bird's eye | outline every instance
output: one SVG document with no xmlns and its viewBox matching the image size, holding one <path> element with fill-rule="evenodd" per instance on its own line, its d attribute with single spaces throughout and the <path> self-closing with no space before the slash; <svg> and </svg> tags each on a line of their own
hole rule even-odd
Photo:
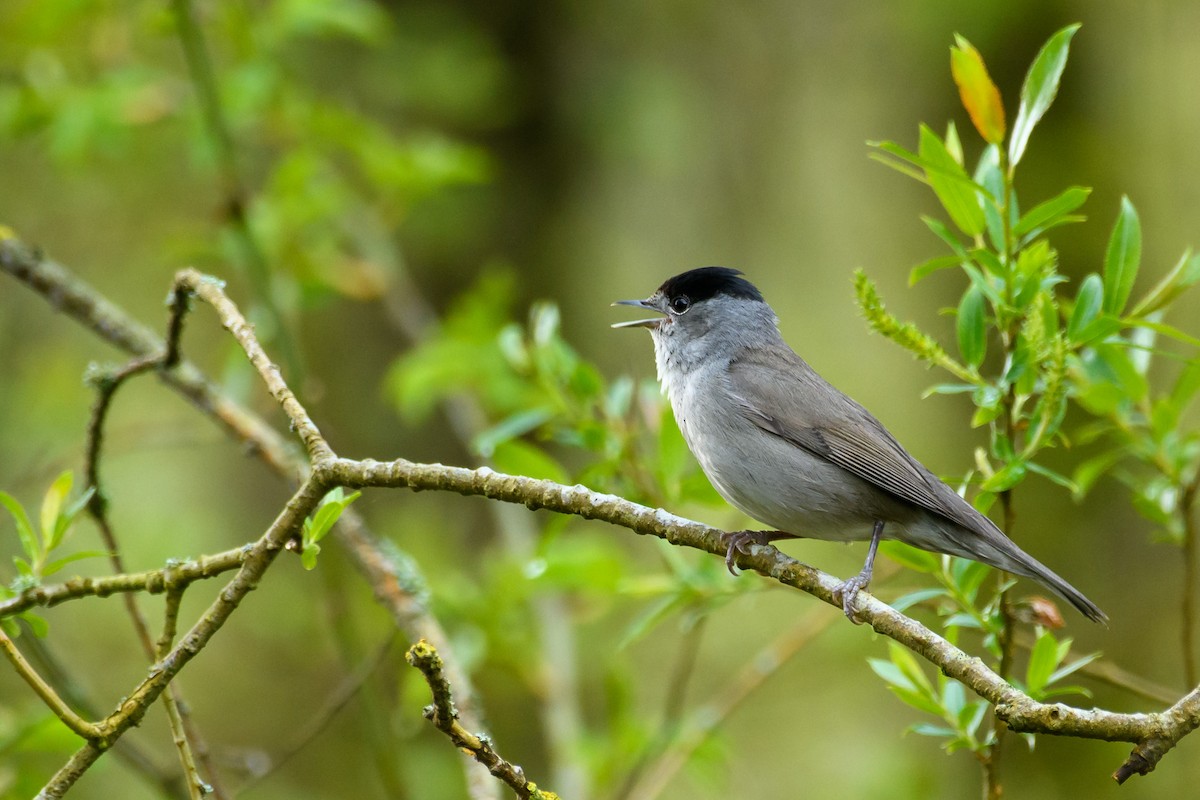
<svg viewBox="0 0 1200 800">
<path fill-rule="evenodd" d="M 676 315 L 681 315 L 687 311 L 691 305 L 691 300 L 685 295 L 678 295 L 670 299 L 669 310 Z"/>
</svg>

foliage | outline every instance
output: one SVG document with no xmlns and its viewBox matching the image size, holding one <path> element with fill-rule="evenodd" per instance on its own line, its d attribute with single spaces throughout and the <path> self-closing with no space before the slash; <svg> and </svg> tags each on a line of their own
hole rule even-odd
<svg viewBox="0 0 1200 800">
<path fill-rule="evenodd" d="M 899 322 L 887 311 L 872 282 L 861 270 L 855 277 L 859 306 L 871 327 L 917 357 L 948 372 L 955 380 L 933 386 L 931 393 L 969 393 L 976 407 L 970 424 L 989 428 L 989 448 L 976 452 L 975 469 L 965 481 L 978 483 L 975 505 L 985 511 L 1037 474 L 1082 496 L 1106 470 L 1129 463 L 1124 479 L 1134 488 L 1136 506 L 1177 540 L 1183 538 L 1200 462 L 1200 433 L 1177 430 L 1184 409 L 1200 390 L 1200 363 L 1193 354 L 1169 392 L 1153 398 L 1149 372 L 1159 334 L 1194 347 L 1199 341 L 1161 321 L 1174 299 L 1200 279 L 1200 265 L 1189 251 L 1150 291 L 1131 304 L 1142 253 L 1141 225 L 1132 201 L 1122 198 L 1100 269 L 1084 277 L 1071 298 L 1049 232 L 1085 219 L 1076 213 L 1089 197 L 1088 187 L 1071 186 L 1021 213 L 1014 175 L 1033 131 L 1054 101 L 1077 24 L 1052 35 L 1029 69 L 1006 150 L 1003 104 L 978 51 L 961 36 L 951 50 L 951 69 L 963 103 L 984 147 L 969 172 L 956 127 L 951 122 L 943 138 L 922 124 L 917 154 L 891 142 L 877 143 L 877 159 L 930 186 L 952 224 L 924 216 L 923 221 L 951 252 L 912 268 L 910 285 L 944 269 L 959 268 L 966 278 L 956 312 L 957 358 L 913 324 Z M 1017 614 L 1004 594 L 1011 583 L 1001 582 L 994 593 L 981 593 L 989 567 L 948 557 L 940 559 L 891 542 L 885 552 L 907 566 L 935 576 L 942 588 L 920 590 L 897 600 L 897 608 L 928 604 L 937 611 L 948 639 L 956 642 L 963 631 L 978 631 L 997 668 L 1009 663 L 1010 629 Z M 986 761 L 996 734 L 979 735 L 982 705 L 964 701 L 962 688 L 940 676 L 931 683 L 908 651 L 892 646 L 889 661 L 872 660 L 872 668 L 907 705 L 940 718 L 939 725 L 917 724 L 911 730 L 944 739 L 946 750 L 968 749 Z M 1070 643 L 1039 623 L 1024 676 L 1024 689 L 1036 698 L 1081 690 L 1056 685 L 1099 655 L 1069 660 Z M 1083 442 L 1104 438 L 1109 445 L 1077 466 L 1071 478 L 1047 465 L 1044 451 L 1072 437 Z M 1073 432 L 1063 429 L 1071 400 L 1091 417 Z M 1034 621 L 1061 627 L 1056 612 Z M 1131 468 L 1139 461 L 1153 471 Z"/>
<path fill-rule="evenodd" d="M 321 549 L 319 543 L 331 530 L 346 508 L 361 495 L 361 491 L 355 491 L 347 496 L 340 486 L 327 494 L 313 515 L 305 519 L 302 534 L 301 559 L 306 570 L 314 570 Z"/>
<path fill-rule="evenodd" d="M 86 507 L 93 494 L 91 488 L 69 504 L 68 499 L 73 483 L 72 471 L 63 471 L 44 493 L 39 518 L 39 524 L 35 529 L 22 503 L 6 492 L 0 490 L 0 503 L 11 516 L 24 556 L 14 556 L 13 561 L 17 575 L 7 586 L 0 585 L 0 598 L 14 596 L 29 588 L 40 586 L 44 579 L 55 574 L 70 564 L 84 559 L 105 556 L 103 551 L 85 550 L 53 558 L 68 538 L 78 514 Z M 40 636 L 45 636 L 47 625 L 42 618 L 30 611 L 19 616 L 28 622 L 32 630 Z M 3 619 L 5 630 L 15 637 L 20 630 L 11 619 Z"/>
<path fill-rule="evenodd" d="M 219 192 L 213 223 L 154 253 L 155 260 L 247 264 L 237 227 L 245 223 L 270 267 L 268 289 L 291 318 L 336 296 L 371 300 L 393 290 L 405 262 L 398 231 L 423 204 L 496 175 L 493 153 L 476 143 L 521 109 L 507 54 L 464 9 L 430 3 L 418 7 L 288 0 L 246 4 L 197 4 L 212 53 L 219 102 L 236 145 L 233 187 L 218 139 L 205 132 L 205 110 L 178 54 L 179 22 L 164 3 L 135 2 L 115 13 L 103 4 L 12 4 L 3 12 L 21 33 L 0 58 L 0 135 L 43 147 L 56 163 L 77 171 L 127 163 L 166 144 L 187 193 L 198 185 Z M 1159 388 L 1180 350 L 1198 342 L 1164 321 L 1177 297 L 1200 279 L 1200 257 L 1187 254 L 1144 296 L 1135 292 L 1141 259 L 1141 225 L 1132 202 L 1122 201 L 1104 260 L 1070 292 L 1049 234 L 1074 222 L 1092 190 L 1072 185 L 1020 213 L 1013 174 L 1057 94 L 1075 25 L 1054 35 L 1032 65 L 1011 119 L 977 49 L 958 36 L 950 64 L 966 112 L 986 146 L 969 168 L 957 127 L 919 129 L 916 153 L 882 142 L 876 155 L 931 187 L 947 218 L 922 220 L 949 251 L 912 269 L 911 283 L 952 268 L 965 274 L 953 340 L 945 343 L 890 314 L 865 273 L 855 280 L 861 306 L 873 328 L 951 376 L 930 391 L 971 395 L 976 426 L 986 427 L 991 439 L 962 485 L 978 485 L 977 505 L 988 508 L 1037 474 L 1083 495 L 1110 473 L 1131 487 L 1137 507 L 1173 541 L 1186 540 L 1200 461 L 1200 435 L 1180 427 L 1200 385 L 1200 367 L 1189 359 L 1166 389 Z M 562 338 L 557 307 L 541 301 L 517 319 L 517 279 L 508 268 L 485 269 L 422 344 L 400 357 L 388 378 L 388 396 L 406 421 L 425 422 L 439 405 L 471 404 L 466 427 L 472 452 L 503 471 L 589 485 L 683 513 L 726 509 L 692 459 L 655 385 L 606 376 Z M 589 693 L 583 741 L 565 743 L 596 786 L 617 787 L 666 746 L 712 724 L 663 707 L 664 726 L 649 712 L 630 650 L 673 635 L 697 643 L 711 613 L 766 583 L 730 580 L 719 560 L 661 546 L 658 563 L 635 562 L 609 537 L 580 527 L 562 537 L 567 521 L 534 515 L 534 549 L 498 546 L 464 565 L 452 554 L 433 569 L 435 611 L 451 628 L 467 667 L 501 666 L 523 681 L 534 706 L 544 702 L 550 672 L 537 603 L 561 598 L 572 629 L 609 617 L 620 621 L 604 664 L 580 668 L 604 673 L 579 691 Z M 928 577 L 930 584 L 893 601 L 897 608 L 933 614 L 952 640 L 978 638 L 985 656 L 1000 661 L 1006 635 L 1005 582 L 991 586 L 987 567 L 886 543 L 889 557 Z M 904 650 L 871 664 L 899 698 L 935 719 L 910 730 L 941 738 L 946 748 L 985 753 L 995 735 L 982 727 L 987 708 L 943 676 L 931 676 Z M 47 494 L 39 529 L 16 501 L 3 494 L 23 551 L 9 593 L 35 586 L 67 561 L 57 553 L 81 501 L 67 504 L 71 478 L 60 476 Z M 1031 614 L 1035 638 L 1027 662 L 1012 678 L 1038 699 L 1073 690 L 1064 680 L 1096 656 L 1073 658 L 1051 615 Z M 10 753 L 56 736 L 55 751 L 68 751 L 75 742 L 55 719 L 27 717 L 13 728 L 0 719 L 0 751 Z M 305 524 L 303 564 L 314 567 L 323 535 L 356 494 L 332 496 Z M 709 738 L 690 768 L 714 784 L 725 742 Z M 1046 452 L 1069 438 L 1089 455 L 1064 474 Z M 403 66 L 392 74 L 371 74 L 355 59 L 396 50 Z M 687 674 L 686 647 L 668 679 Z M 343 65 L 364 73 L 342 85 Z M 456 219 L 450 237 L 473 233 Z M 326 557 L 320 578 L 337 569 Z"/>
</svg>

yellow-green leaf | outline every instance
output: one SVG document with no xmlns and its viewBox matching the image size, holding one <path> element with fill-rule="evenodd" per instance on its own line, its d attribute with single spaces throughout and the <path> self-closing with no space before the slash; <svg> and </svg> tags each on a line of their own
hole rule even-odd
<svg viewBox="0 0 1200 800">
<path fill-rule="evenodd" d="M 1004 109 L 999 91 L 990 77 L 980 54 L 966 39 L 956 34 L 956 45 L 951 48 L 951 68 L 953 78 L 958 87 L 961 100 L 978 132 L 989 143 L 998 144 L 1003 140 L 1006 130 Z"/>
<path fill-rule="evenodd" d="M 55 531 L 65 500 L 71 489 L 73 481 L 73 475 L 71 471 L 67 470 L 58 475 L 56 479 L 44 495 L 41 508 L 40 521 L 43 545 L 47 552 L 57 546 Z"/>
</svg>

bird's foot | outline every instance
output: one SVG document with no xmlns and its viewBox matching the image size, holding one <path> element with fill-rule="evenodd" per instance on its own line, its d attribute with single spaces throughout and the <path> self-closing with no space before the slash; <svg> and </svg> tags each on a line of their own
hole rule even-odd
<svg viewBox="0 0 1200 800">
<path fill-rule="evenodd" d="M 871 578 L 871 571 L 867 568 L 858 574 L 839 583 L 833 590 L 834 597 L 840 600 L 845 616 L 853 623 L 857 625 L 863 623 L 855 615 L 854 604 L 859 591 L 867 588 Z"/>
<path fill-rule="evenodd" d="M 721 533 L 721 543 L 727 547 L 725 561 L 728 571 L 735 576 L 739 574 L 736 564 L 737 554 L 750 555 L 750 545 L 766 545 L 776 540 L 790 538 L 799 538 L 794 534 L 777 531 L 749 530 L 742 530 Z"/>
</svg>

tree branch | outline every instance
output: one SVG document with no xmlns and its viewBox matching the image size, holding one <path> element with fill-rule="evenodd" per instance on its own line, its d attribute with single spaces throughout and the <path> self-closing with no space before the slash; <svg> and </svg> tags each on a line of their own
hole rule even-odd
<svg viewBox="0 0 1200 800">
<path fill-rule="evenodd" d="M 719 555 L 726 553 L 718 530 L 611 495 L 592 492 L 582 485 L 566 486 L 549 481 L 501 474 L 486 468 L 474 470 L 398 459 L 388 462 L 350 460 L 334 455 L 217 283 L 190 270 L 179 275 L 177 286 L 186 286 L 214 305 L 294 424 L 312 458 L 311 475 L 268 530 L 249 551 L 237 574 L 205 614 L 102 726 L 103 735 L 79 752 L 59 773 L 78 776 L 98 754 L 93 751 L 107 745 L 137 721 L 170 680 L 203 647 L 262 576 L 279 551 L 328 489 L 335 487 L 397 487 L 454 492 L 606 521 L 639 533 Z M 980 660 L 956 648 L 939 635 L 863 592 L 856 599 L 856 617 L 877 631 L 912 650 L 996 706 L 995 713 L 1014 731 L 1136 743 L 1128 761 L 1113 775 L 1119 781 L 1151 771 L 1176 742 L 1200 725 L 1200 687 L 1160 713 L 1128 714 L 1036 702 L 1006 682 Z M 835 607 L 837 579 L 780 553 L 775 547 L 753 545 L 738 565 L 808 593 Z M 0 242 L 0 269 L 18 274 L 9 240 Z"/>
<path fill-rule="evenodd" d="M 376 539 L 359 514 L 351 507 L 341 515 L 334 533 L 372 589 L 375 599 L 390 613 L 396 626 L 412 642 L 423 638 L 436 645 L 444 660 L 446 672 L 457 691 L 459 712 L 465 724 L 476 730 L 485 730 L 469 676 L 460 669 L 447 634 L 426 606 L 420 590 L 424 583 L 416 566 L 390 542 Z M 0 236 L 0 272 L 7 272 L 43 297 L 52 306 L 108 342 L 134 356 L 152 357 L 172 349 L 166 342 L 80 278 L 15 238 Z M 178 392 L 226 433 L 293 486 L 299 486 L 309 473 L 308 464 L 295 447 L 260 417 L 224 395 L 197 367 L 182 359 L 173 369 L 154 372 L 163 383 Z M 178 341 L 179 331 L 172 323 L 170 339 Z M 182 315 L 173 313 L 171 318 L 182 324 Z M 156 591 L 151 581 L 146 590 Z"/>
<path fill-rule="evenodd" d="M 166 566 L 162 569 L 92 578 L 77 577 L 60 584 L 43 585 L 24 590 L 21 594 L 0 603 L 0 617 L 12 616 L 37 607 L 51 607 L 67 601 L 89 596 L 106 597 L 113 594 L 143 592 L 151 594 L 161 594 L 173 588 L 182 588 L 198 580 L 212 578 L 241 566 L 247 556 L 247 550 L 239 547 L 220 553 Z"/>
<path fill-rule="evenodd" d="M 458 720 L 458 713 L 454 706 L 450 684 L 445 678 L 442 661 L 436 650 L 427 642 L 422 640 L 412 646 L 405 655 L 408 663 L 422 672 L 432 692 L 433 703 L 425 708 L 425 715 L 437 728 L 445 733 L 457 747 L 468 752 L 495 776 L 513 789 L 522 800 L 558 800 L 558 794 L 542 790 L 525 778 L 523 770 L 500 757 L 494 750 L 488 737 L 471 733 Z"/>
</svg>

